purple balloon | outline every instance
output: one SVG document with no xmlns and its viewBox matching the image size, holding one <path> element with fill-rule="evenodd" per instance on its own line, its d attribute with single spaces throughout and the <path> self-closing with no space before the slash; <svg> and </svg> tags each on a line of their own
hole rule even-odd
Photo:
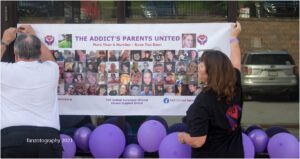
<svg viewBox="0 0 300 159">
<path fill-rule="evenodd" d="M 99 126 L 91 133 L 89 143 L 89 147 L 92 154 L 95 158 L 116 158 L 120 157 L 125 147 L 125 136 L 121 130 L 121 129 L 114 125 L 110 124 L 103 124 Z"/>
<path fill-rule="evenodd" d="M 267 146 L 268 142 L 269 139 L 267 134 L 262 130 L 258 129 L 254 129 L 256 130 L 252 130 L 248 135 L 252 141 L 254 145 L 255 149 L 255 152 L 258 153 L 264 152 Z"/>
<path fill-rule="evenodd" d="M 76 144 L 82 151 L 87 152 L 89 151 L 89 138 L 92 131 L 88 128 L 86 127 L 82 127 L 80 128 L 79 128 L 75 131 L 74 136 L 73 135 Z"/>
<path fill-rule="evenodd" d="M 162 124 L 163 124 L 166 129 L 168 129 L 168 125 L 166 120 L 163 118 L 159 116 L 151 116 L 145 119 L 147 120 L 144 121 L 154 120 L 158 121 Z"/>
<path fill-rule="evenodd" d="M 69 136 L 64 134 L 60 134 L 61 143 L 63 148 L 62 155 L 63 158 L 74 158 L 76 153 L 76 145 L 73 139 L 71 139 L 73 138 Z"/>
<path fill-rule="evenodd" d="M 163 139 L 159 147 L 159 157 L 162 158 L 191 158 L 191 147 L 185 144 L 183 144 L 179 143 L 178 138 L 178 133 L 176 132 L 168 135 Z"/>
<path fill-rule="evenodd" d="M 243 144 L 244 152 L 244 158 L 254 158 L 255 154 L 255 149 L 253 144 L 251 140 L 246 134 L 242 133 Z"/>
<path fill-rule="evenodd" d="M 153 120 L 150 120 L 146 121 L 139 127 L 137 135 L 138 142 L 141 147 L 147 152 L 154 152 L 158 151 L 160 143 L 166 135 L 167 134 L 166 131 L 165 127 L 159 121 Z"/>
<path fill-rule="evenodd" d="M 247 135 L 253 130 L 257 129 L 261 129 L 263 128 L 259 125 L 255 124 L 250 126 L 245 130 L 245 132 Z"/>
<path fill-rule="evenodd" d="M 144 150 L 137 144 L 129 144 L 131 145 L 127 145 L 123 153 L 123 157 L 126 158 L 144 158 Z"/>
<path fill-rule="evenodd" d="M 279 133 L 275 135 L 270 139 L 267 147 L 269 156 L 272 158 L 298 158 L 299 156 L 299 143 L 297 139 L 292 135 L 288 133 Z"/>
</svg>

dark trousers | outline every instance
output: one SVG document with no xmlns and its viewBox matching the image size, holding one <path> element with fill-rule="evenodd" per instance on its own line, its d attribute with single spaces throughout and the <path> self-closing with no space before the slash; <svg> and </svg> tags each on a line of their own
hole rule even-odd
<svg viewBox="0 0 300 159">
<path fill-rule="evenodd" d="M 15 126 L 1 129 L 1 158 L 62 158 L 62 147 L 58 130 L 53 128 L 46 127 L 26 126 Z"/>
</svg>

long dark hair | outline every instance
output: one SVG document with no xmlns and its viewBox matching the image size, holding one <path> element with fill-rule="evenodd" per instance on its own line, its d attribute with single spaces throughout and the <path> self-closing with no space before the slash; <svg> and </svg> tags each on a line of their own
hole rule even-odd
<svg viewBox="0 0 300 159">
<path fill-rule="evenodd" d="M 236 80 L 235 71 L 233 66 L 230 60 L 223 52 L 216 50 L 206 50 L 202 55 L 199 62 L 203 62 L 205 66 L 207 75 L 208 75 L 207 83 L 206 87 L 203 88 L 204 92 L 206 92 L 211 91 L 217 95 L 218 99 L 219 100 L 225 97 L 227 102 L 231 101 L 235 94 L 235 86 Z"/>
</svg>

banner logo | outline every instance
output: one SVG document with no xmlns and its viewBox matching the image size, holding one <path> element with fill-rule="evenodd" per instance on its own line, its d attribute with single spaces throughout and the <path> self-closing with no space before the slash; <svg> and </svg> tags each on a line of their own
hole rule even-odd
<svg viewBox="0 0 300 159">
<path fill-rule="evenodd" d="M 168 98 L 164 98 L 163 102 L 166 104 L 169 103 L 169 99 Z"/>
<path fill-rule="evenodd" d="M 197 37 L 197 41 L 200 45 L 204 45 L 208 40 L 208 37 L 204 34 L 202 34 Z"/>
<path fill-rule="evenodd" d="M 44 39 L 46 44 L 51 46 L 52 45 L 54 41 L 54 37 L 51 35 L 46 35 Z"/>
</svg>

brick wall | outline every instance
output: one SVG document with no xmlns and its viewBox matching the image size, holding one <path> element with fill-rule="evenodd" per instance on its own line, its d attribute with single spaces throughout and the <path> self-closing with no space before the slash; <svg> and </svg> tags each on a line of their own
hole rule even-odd
<svg viewBox="0 0 300 159">
<path fill-rule="evenodd" d="M 299 19 L 272 19 L 274 18 L 268 19 L 252 19 L 239 19 L 242 26 L 242 32 L 240 36 L 240 46 L 243 54 L 250 50 L 287 50 L 293 57 L 298 66 L 299 66 Z"/>
</svg>

